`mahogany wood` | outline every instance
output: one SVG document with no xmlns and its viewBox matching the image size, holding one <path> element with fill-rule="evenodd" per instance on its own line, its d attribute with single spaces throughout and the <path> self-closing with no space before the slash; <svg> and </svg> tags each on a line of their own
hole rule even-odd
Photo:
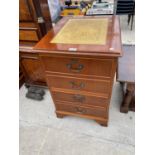
<svg viewBox="0 0 155 155">
<path fill-rule="evenodd" d="M 20 61 L 20 71 L 23 73 L 22 76 L 24 75 L 25 82 L 28 86 L 29 84 L 38 85 L 46 85 L 46 82 L 44 74 L 42 67 L 41 62 L 39 59 L 38 54 L 34 53 L 32 50 L 35 44 L 46 34 L 48 30 L 52 28 L 52 21 L 51 19 L 47 0 L 20 0 L 19 3 L 19 41 Z M 22 78 L 20 77 L 20 79 L 24 79 Z"/>
<path fill-rule="evenodd" d="M 60 44 L 49 43 L 65 24 L 69 19 L 74 18 L 90 18 L 92 19 L 97 17 L 93 16 L 93 17 L 84 16 L 82 17 L 65 17 L 57 23 L 57 24 L 50 32 L 46 34 L 44 38 L 36 45 L 34 51 L 36 48 L 38 53 L 39 52 L 43 54 L 45 53 L 58 54 L 62 53 L 60 54 L 70 55 L 71 53 L 74 55 L 82 55 L 101 56 L 110 56 L 117 57 L 121 55 L 122 55 L 122 48 L 120 42 L 121 42 L 120 31 L 119 21 L 118 17 L 114 17 L 114 18 L 107 16 L 108 17 L 105 16 L 104 18 L 109 18 L 108 29 L 108 31 L 106 43 L 105 45 L 96 45 L 76 44 L 64 44 L 58 43 Z M 78 51 L 74 52 L 69 51 L 69 48 L 74 48 Z M 100 16 L 96 18 L 103 18 L 103 17 Z"/>
<path fill-rule="evenodd" d="M 56 114 L 58 118 L 61 118 L 68 115 L 82 117 L 92 119 L 96 121 L 102 125 L 106 126 L 108 125 L 109 109 L 110 100 L 112 92 L 112 88 L 117 65 L 117 61 L 118 57 L 122 55 L 120 31 L 119 20 L 117 16 L 106 16 L 104 17 L 76 17 L 81 19 L 88 18 L 107 18 L 109 23 L 108 26 L 108 31 L 106 43 L 105 45 L 88 45 L 58 44 L 50 43 L 51 40 L 71 17 L 64 18 L 51 30 L 36 45 L 33 50 L 33 52 L 38 53 L 44 69 L 47 81 L 48 86 L 49 88 L 56 107 Z M 68 50 L 71 47 L 78 49 L 73 52 Z"/>
<path fill-rule="evenodd" d="M 43 69 L 42 66 L 41 62 L 37 53 L 33 53 L 29 52 L 33 49 L 26 48 L 27 46 L 25 47 L 25 49 L 23 45 L 21 49 L 21 45 L 20 47 L 20 65 L 23 72 L 24 73 L 25 81 L 27 85 L 40 85 L 45 86 L 46 84 L 45 74 Z M 27 51 L 28 49 L 28 53 Z"/>
<path fill-rule="evenodd" d="M 24 30 L 20 30 L 19 34 L 19 38 L 22 42 L 22 40 L 25 41 L 25 40 L 30 41 L 39 41 L 39 37 L 38 36 L 37 31 L 33 30 L 34 31 Z"/>
<path fill-rule="evenodd" d="M 127 113 L 129 110 L 134 111 L 135 111 L 135 83 L 125 83 L 126 85 L 125 92 L 123 94 L 123 100 L 120 108 L 120 112 Z"/>
<path fill-rule="evenodd" d="M 74 57 L 61 57 L 57 56 L 57 57 L 42 56 L 41 58 L 44 64 L 46 72 L 47 71 L 58 73 L 66 73 L 80 75 L 100 76 L 105 76 L 103 77 L 107 78 L 105 77 L 110 78 L 112 73 L 111 71 L 112 69 L 112 65 L 114 62 L 114 60 L 112 59 L 92 59 L 88 58 L 86 59 Z M 60 63 L 57 63 L 58 62 Z"/>
<path fill-rule="evenodd" d="M 41 12 L 40 10 L 41 14 L 42 18 L 43 17 L 46 29 L 46 33 L 45 34 L 52 28 L 52 21 L 49 8 L 48 4 L 48 0 L 39 0 L 37 3 L 41 4 L 40 5 Z M 32 0 L 34 1 L 36 0 Z"/>
<path fill-rule="evenodd" d="M 56 103 L 57 112 L 58 111 L 64 111 L 68 112 L 73 113 L 84 115 L 98 117 L 102 117 L 106 118 L 107 116 L 107 112 L 105 107 L 105 109 L 103 108 L 93 108 L 81 106 L 77 106 L 68 104 L 62 104 Z"/>
<path fill-rule="evenodd" d="M 75 106 L 75 104 L 82 105 L 97 107 L 97 106 L 100 107 L 108 107 L 108 103 L 109 103 L 108 99 L 100 96 L 100 97 L 95 96 L 87 95 L 83 93 L 69 92 L 70 93 L 57 92 L 53 91 L 53 95 L 52 95 L 54 100 L 57 101 L 64 101 L 66 103 L 73 103 Z"/>
<path fill-rule="evenodd" d="M 30 0 L 20 0 L 19 3 L 19 18 L 20 16 L 19 21 L 19 39 L 21 44 L 24 41 L 28 42 L 31 41 L 37 42 L 40 38 L 41 40 L 42 33 L 37 21 L 37 15 L 35 11 L 33 2 Z M 35 33 L 36 32 L 38 33 Z"/>
<path fill-rule="evenodd" d="M 77 91 L 85 91 L 89 92 L 98 93 L 108 94 L 110 91 L 110 84 L 111 86 L 110 80 L 97 79 L 97 80 L 85 78 L 72 77 L 68 76 L 59 76 L 51 74 L 47 74 L 46 77 L 49 87 L 56 88 L 67 89 L 71 89 Z M 61 84 L 60 82 L 61 80 Z"/>
<path fill-rule="evenodd" d="M 33 24 L 33 28 L 37 29 L 38 37 L 39 39 L 46 34 L 48 30 L 52 28 L 52 22 L 50 16 L 49 7 L 48 9 L 48 4 L 47 0 L 20 0 L 19 3 L 19 13 L 20 19 L 19 17 L 20 24 L 19 31 L 24 30 L 22 29 L 29 30 Z M 28 41 L 30 40 L 26 40 L 24 41 Z M 22 39 L 21 41 L 23 41 Z M 34 41 L 36 41 L 35 39 Z"/>
</svg>

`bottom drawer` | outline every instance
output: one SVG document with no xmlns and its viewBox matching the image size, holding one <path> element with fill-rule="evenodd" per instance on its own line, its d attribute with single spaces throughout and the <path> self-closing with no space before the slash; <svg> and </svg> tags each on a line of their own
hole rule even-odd
<svg viewBox="0 0 155 155">
<path fill-rule="evenodd" d="M 66 104 L 58 103 L 57 101 L 56 106 L 56 110 L 58 111 L 62 111 L 74 113 L 84 115 L 99 117 L 102 117 L 107 118 L 108 116 L 107 109 L 105 108 L 89 108 L 91 107 L 87 108 L 89 107 L 75 106 Z"/>
</svg>

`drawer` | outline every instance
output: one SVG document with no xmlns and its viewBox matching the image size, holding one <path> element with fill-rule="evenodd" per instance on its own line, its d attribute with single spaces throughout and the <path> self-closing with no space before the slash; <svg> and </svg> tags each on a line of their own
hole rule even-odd
<svg viewBox="0 0 155 155">
<path fill-rule="evenodd" d="M 46 71 L 57 73 L 65 73 L 75 75 L 73 76 L 80 74 L 78 75 L 95 76 L 100 76 L 111 77 L 112 69 L 113 59 L 90 59 L 82 58 L 64 57 L 60 57 L 48 56 L 42 55 L 41 57 L 43 61 L 45 68 Z"/>
<path fill-rule="evenodd" d="M 39 37 L 37 31 L 38 30 L 19 30 L 19 40 L 22 41 L 39 41 Z"/>
<path fill-rule="evenodd" d="M 88 107 L 90 108 L 87 107 L 77 106 L 66 104 L 61 104 L 57 103 L 56 106 L 56 111 L 60 111 L 69 112 L 77 114 L 86 115 L 93 117 L 93 116 L 98 117 L 102 117 L 106 118 L 108 117 L 108 113 L 105 107 L 105 109 L 103 108 L 92 108 Z"/>
<path fill-rule="evenodd" d="M 108 102 L 109 100 L 103 97 L 99 97 L 81 94 L 70 93 L 58 92 L 52 91 L 52 96 L 55 101 L 62 101 L 72 103 L 72 104 L 83 105 L 85 106 L 86 105 L 94 106 L 107 107 L 109 102 Z"/>
<path fill-rule="evenodd" d="M 60 76 L 50 75 L 45 76 L 47 77 L 48 84 L 50 87 L 66 89 L 77 90 L 92 92 L 97 93 L 104 93 L 109 94 L 111 88 L 110 81 L 106 80 L 98 80 L 90 79 L 78 78 L 70 77 Z"/>
</svg>

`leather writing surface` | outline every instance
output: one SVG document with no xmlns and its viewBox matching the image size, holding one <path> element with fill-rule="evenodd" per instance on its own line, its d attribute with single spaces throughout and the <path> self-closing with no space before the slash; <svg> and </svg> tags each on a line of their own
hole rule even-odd
<svg viewBox="0 0 155 155">
<path fill-rule="evenodd" d="M 71 44 L 91 44 L 102 45 L 106 44 L 107 35 L 108 25 L 108 19 L 106 18 L 104 19 L 70 19 L 58 33 L 50 42 L 51 43 Z"/>
</svg>

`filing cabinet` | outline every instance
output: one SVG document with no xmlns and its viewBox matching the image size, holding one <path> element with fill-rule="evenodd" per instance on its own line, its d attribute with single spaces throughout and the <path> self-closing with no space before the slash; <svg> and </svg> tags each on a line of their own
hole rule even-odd
<svg viewBox="0 0 155 155">
<path fill-rule="evenodd" d="M 119 56 L 121 56 L 122 51 L 121 48 L 121 42 L 119 22 L 119 18 L 116 16 L 108 16 L 104 17 L 66 17 L 59 21 L 59 23 L 34 47 L 35 52 L 38 53 L 44 69 L 47 83 L 56 108 L 56 113 L 57 117 L 61 118 L 68 115 L 82 117 L 92 119 L 96 121 L 102 125 L 107 126 L 108 124 L 109 112 L 109 108 L 112 91 L 113 83 L 117 66 L 117 60 Z M 77 40 L 81 40 L 79 44 Z M 79 30 L 74 31 L 75 28 Z"/>
</svg>

